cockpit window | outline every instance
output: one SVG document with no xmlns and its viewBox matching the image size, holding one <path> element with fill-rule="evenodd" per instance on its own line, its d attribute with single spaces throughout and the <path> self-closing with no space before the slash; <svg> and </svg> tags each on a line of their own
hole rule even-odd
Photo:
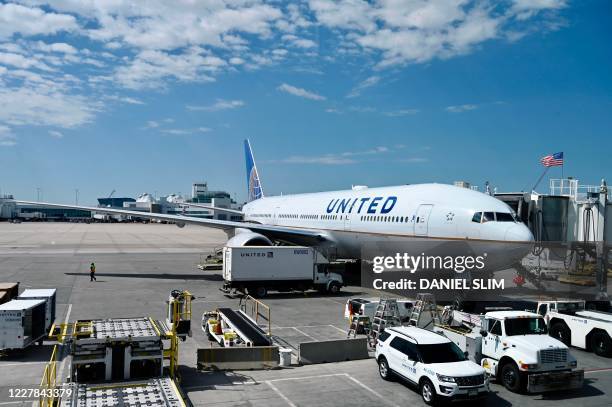
<svg viewBox="0 0 612 407">
<path fill-rule="evenodd" d="M 472 222 L 479 223 L 481 223 L 482 213 L 483 212 L 477 212 L 473 214 Z"/>
<path fill-rule="evenodd" d="M 496 215 L 496 220 L 499 222 L 514 222 L 515 220 L 511 213 L 507 213 L 497 212 Z"/>
<path fill-rule="evenodd" d="M 483 214 L 483 218 L 482 222 L 485 223 L 483 222 L 495 221 L 495 217 L 494 212 L 484 212 Z"/>
</svg>

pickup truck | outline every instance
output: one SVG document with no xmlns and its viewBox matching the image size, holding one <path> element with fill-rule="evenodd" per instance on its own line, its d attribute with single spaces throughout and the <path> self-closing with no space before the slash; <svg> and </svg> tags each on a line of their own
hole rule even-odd
<svg viewBox="0 0 612 407">
<path fill-rule="evenodd" d="M 598 311 L 585 310 L 585 302 L 581 300 L 556 300 L 552 301 L 538 301 L 537 312 L 547 322 L 549 335 L 556 338 L 568 346 L 573 346 L 593 352 L 600 356 L 612 357 L 612 314 Z"/>
<path fill-rule="evenodd" d="M 491 376 L 499 381 L 509 390 L 513 392 L 527 391 L 531 393 L 580 388 L 584 380 L 584 371 L 577 369 L 577 362 L 565 344 L 547 335 L 546 325 L 541 315 L 524 311 L 492 311 L 480 316 L 479 324 L 454 326 L 446 325 L 436 325 L 433 330 L 445 335 L 467 353 L 469 358 L 482 366 Z"/>
<path fill-rule="evenodd" d="M 482 367 L 472 361 L 468 360 L 464 353 L 452 342 L 443 335 L 436 334 L 430 331 L 412 326 L 396 327 L 388 328 L 379 334 L 376 349 L 376 359 L 382 380 L 390 380 L 395 376 L 403 379 L 417 387 L 425 403 L 429 405 L 437 404 L 437 402 L 451 400 L 479 400 L 487 397 L 489 390 L 488 377 Z"/>
</svg>

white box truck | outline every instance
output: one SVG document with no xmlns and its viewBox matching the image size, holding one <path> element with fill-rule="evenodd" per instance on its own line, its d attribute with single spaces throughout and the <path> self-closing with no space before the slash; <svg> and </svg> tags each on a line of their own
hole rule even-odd
<svg viewBox="0 0 612 407">
<path fill-rule="evenodd" d="M 482 366 L 491 376 L 499 381 L 510 391 L 517 392 L 525 390 L 531 393 L 581 388 L 584 380 L 584 371 L 577 369 L 577 362 L 565 344 L 547 335 L 546 324 L 540 315 L 524 311 L 493 311 L 480 316 L 481 320 L 479 324 L 471 326 L 435 326 L 434 331 L 444 334 L 468 354 L 469 358 Z"/>
<path fill-rule="evenodd" d="M 612 314 L 604 312 L 591 310 L 585 310 L 585 300 L 552 300 L 550 301 L 539 301 L 537 308 L 537 313 L 543 316 L 548 325 L 549 334 L 569 346 L 573 346 L 593 352 L 600 356 L 612 357 Z"/>
<path fill-rule="evenodd" d="M 313 248 L 300 246 L 243 246 L 239 247 L 224 247 L 223 252 L 223 276 L 224 282 L 223 291 L 228 292 L 235 290 L 250 294 L 255 297 L 264 297 L 269 290 L 284 291 L 289 291 L 293 290 L 304 291 L 312 288 L 331 293 L 337 293 L 344 284 L 342 276 L 329 270 L 330 264 L 328 260 Z"/>
<path fill-rule="evenodd" d="M 30 300 L 16 299 L 0 305 L 0 350 L 6 350 L 23 349 L 38 341 L 41 344 L 47 333 L 45 325 L 45 315 L 46 311 L 45 300 Z"/>
<path fill-rule="evenodd" d="M 45 301 L 45 331 L 48 332 L 55 320 L 56 312 L 56 289 L 25 289 L 18 297 L 18 299 L 29 300 L 40 299 Z"/>
</svg>

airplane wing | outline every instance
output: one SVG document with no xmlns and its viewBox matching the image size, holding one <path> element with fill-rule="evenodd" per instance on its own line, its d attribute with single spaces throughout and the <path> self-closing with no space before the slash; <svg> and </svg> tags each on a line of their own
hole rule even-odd
<svg viewBox="0 0 612 407">
<path fill-rule="evenodd" d="M 272 239 L 285 241 L 296 244 L 307 244 L 319 243 L 329 239 L 325 234 L 315 230 L 309 230 L 270 225 L 266 225 L 249 222 L 208 219 L 187 216 L 163 214 L 111 208 L 79 206 L 73 205 L 47 203 L 26 201 L 14 201 L 14 203 L 59 208 L 81 210 L 109 214 L 123 215 L 174 222 L 179 225 L 182 224 L 189 224 L 224 230 L 229 230 L 237 228 L 247 229 L 259 233 Z"/>
<path fill-rule="evenodd" d="M 243 211 L 226 208 L 217 207 L 208 205 L 198 204 L 186 202 L 187 203 L 180 203 L 181 206 L 194 207 L 212 210 L 214 211 L 225 212 L 233 214 L 244 215 Z"/>
</svg>

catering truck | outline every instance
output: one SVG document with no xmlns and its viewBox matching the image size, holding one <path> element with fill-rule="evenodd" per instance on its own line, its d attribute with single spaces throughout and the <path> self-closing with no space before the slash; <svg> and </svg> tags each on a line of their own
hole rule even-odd
<svg viewBox="0 0 612 407">
<path fill-rule="evenodd" d="M 509 390 L 515 392 L 527 391 L 531 393 L 580 388 L 583 384 L 584 371 L 577 369 L 577 361 L 570 353 L 568 347 L 560 341 L 547 335 L 547 328 L 543 317 L 535 313 L 523 311 L 492 311 L 480 316 L 479 321 L 473 324 L 449 325 L 436 325 L 433 330 L 443 334 L 465 351 L 470 359 L 479 364 L 494 378 L 501 382 Z"/>
<path fill-rule="evenodd" d="M 579 300 L 554 300 L 538 302 L 537 311 L 539 315 L 543 316 L 548 325 L 549 335 L 561 341 L 568 346 L 572 346 L 591 351 L 600 356 L 612 357 L 612 314 L 604 312 L 591 310 L 585 310 L 585 301 Z"/>
<path fill-rule="evenodd" d="M 344 284 L 341 274 L 332 271 L 334 266 L 321 254 L 312 248 L 300 246 L 241 246 L 239 247 L 224 247 L 223 252 L 223 267 L 222 271 L 224 282 L 222 291 L 229 292 L 235 290 L 249 294 L 255 297 L 264 297 L 269 290 L 284 291 L 289 291 L 293 290 L 304 291 L 312 288 L 331 293 L 338 293 Z"/>
</svg>

